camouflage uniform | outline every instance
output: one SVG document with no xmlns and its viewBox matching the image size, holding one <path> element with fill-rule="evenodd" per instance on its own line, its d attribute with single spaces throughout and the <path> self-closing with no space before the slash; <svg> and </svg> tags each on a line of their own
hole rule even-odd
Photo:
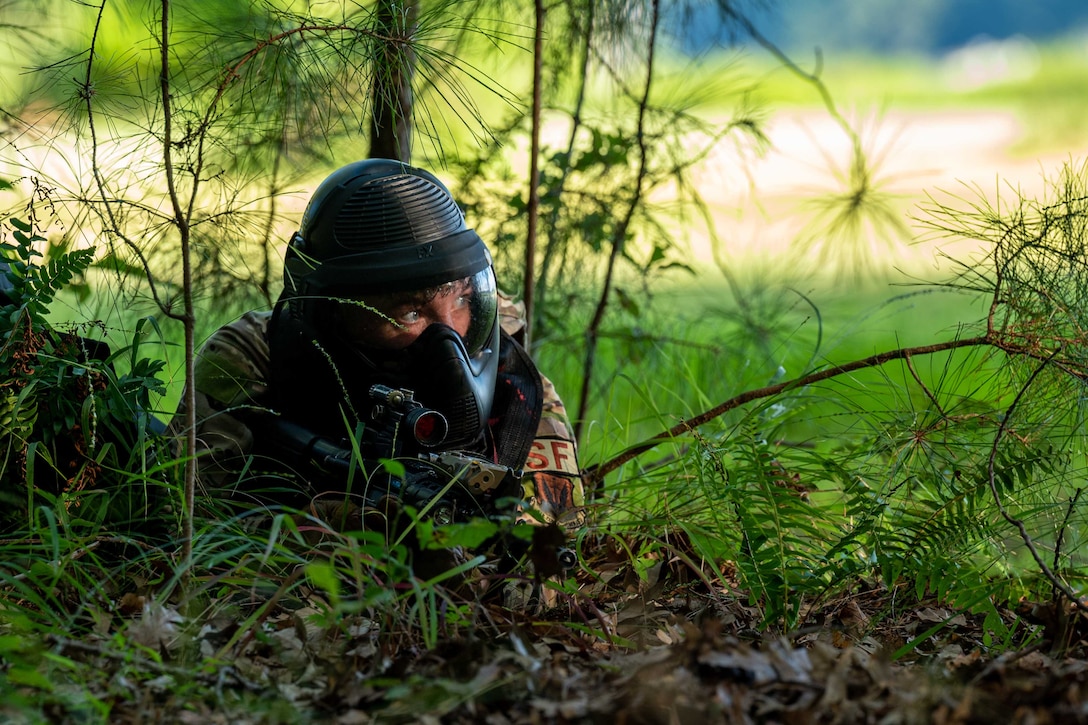
<svg viewBox="0 0 1088 725">
<path fill-rule="evenodd" d="M 221 489 L 237 482 L 242 463 L 255 447 L 254 435 L 238 412 L 266 409 L 271 377 L 268 332 L 272 311 L 251 311 L 215 332 L 202 347 L 195 362 L 195 390 L 199 471 L 201 482 Z M 543 409 L 531 450 L 524 465 L 523 489 L 526 502 L 545 521 L 558 521 L 566 525 L 580 524 L 583 519 L 584 496 L 574 437 L 563 404 L 550 380 L 540 374 L 543 391 Z M 499 321 L 503 330 L 515 339 L 525 326 L 523 306 L 500 294 Z M 184 396 L 170 426 L 170 432 L 180 437 L 184 423 Z M 522 519 L 535 522 L 536 517 L 523 512 Z"/>
</svg>

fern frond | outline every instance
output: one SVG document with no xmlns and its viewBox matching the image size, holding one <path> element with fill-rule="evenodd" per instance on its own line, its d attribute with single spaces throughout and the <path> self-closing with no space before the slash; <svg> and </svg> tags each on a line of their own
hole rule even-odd
<svg viewBox="0 0 1088 725">
<path fill-rule="evenodd" d="M 15 218 L 10 218 L 6 221 L 13 226 L 12 237 L 16 243 L 0 243 L 0 256 L 8 267 L 6 273 L 12 285 L 15 298 L 12 302 L 27 309 L 34 323 L 43 324 L 48 311 L 48 307 L 58 293 L 86 271 L 93 261 L 95 250 L 91 248 L 72 250 L 50 259 L 43 264 L 35 261 L 43 255 L 35 248 L 35 243 L 44 242 L 45 238 L 34 232 L 32 226 Z"/>
<path fill-rule="evenodd" d="M 33 397 L 29 395 L 30 390 L 29 386 L 17 393 L 11 390 L 4 391 L 0 390 L 0 442 L 9 436 L 20 441 L 25 441 L 37 420 L 38 412 L 38 406 Z"/>
</svg>

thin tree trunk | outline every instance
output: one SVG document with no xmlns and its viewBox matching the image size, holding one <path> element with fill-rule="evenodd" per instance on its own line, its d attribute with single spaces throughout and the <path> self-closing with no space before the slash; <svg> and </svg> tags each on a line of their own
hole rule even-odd
<svg viewBox="0 0 1088 725">
<path fill-rule="evenodd" d="M 197 465 L 195 457 L 196 445 L 195 354 L 195 315 L 193 306 L 189 216 L 180 203 L 172 156 L 172 110 L 170 86 L 170 42 L 169 31 L 170 0 L 161 0 L 161 57 L 160 84 L 163 115 L 163 145 L 165 177 L 174 217 L 173 221 L 179 232 L 182 269 L 182 277 L 185 374 L 185 440 L 186 458 L 183 489 L 184 493 L 181 564 L 183 585 L 187 583 L 191 571 Z M 194 178 L 194 195 L 198 179 Z"/>
<path fill-rule="evenodd" d="M 582 111 L 587 91 L 594 26 L 594 4 L 591 0 L 585 8 L 581 71 L 578 91 L 571 119 L 571 128 L 566 149 L 566 157 L 569 161 L 562 170 L 562 174 L 552 193 L 561 199 L 571 170 L 571 161 L 578 135 L 582 126 Z M 551 270 L 556 259 L 562 255 L 567 241 L 557 234 L 558 218 L 558 208 L 553 206 L 553 211 L 548 220 L 548 236 L 536 285 L 536 301 L 543 305 L 547 305 Z M 564 265 L 560 261 L 560 270 Z"/>
<path fill-rule="evenodd" d="M 527 210 L 527 232 L 524 271 L 523 299 L 525 306 L 524 346 L 527 351 L 531 351 L 533 311 L 535 288 L 535 265 L 536 247 L 539 212 L 539 171 L 543 52 L 543 37 L 546 15 L 546 9 L 542 0 L 535 0 L 535 23 L 532 112 L 529 187 Z"/>
<path fill-rule="evenodd" d="M 395 159 L 407 163 L 411 162 L 411 144 L 413 100 L 412 85 L 415 57 L 410 43 L 415 31 L 418 8 L 415 2 L 402 3 L 397 0 L 380 0 L 376 13 L 376 29 L 378 36 L 371 92 L 372 113 L 369 157 Z"/>
</svg>

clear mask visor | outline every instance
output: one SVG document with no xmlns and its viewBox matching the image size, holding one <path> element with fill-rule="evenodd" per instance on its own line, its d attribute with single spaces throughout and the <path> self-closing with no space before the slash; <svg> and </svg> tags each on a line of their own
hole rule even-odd
<svg viewBox="0 0 1088 725">
<path fill-rule="evenodd" d="M 392 352 L 402 350 L 410 345 L 432 324 L 446 325 L 458 333 L 469 356 L 473 357 L 481 353 L 489 343 L 497 317 L 497 286 L 492 268 L 488 267 L 475 274 L 426 288 L 369 295 L 356 299 L 340 299 L 336 308 L 338 336 L 352 347 L 364 352 Z"/>
</svg>

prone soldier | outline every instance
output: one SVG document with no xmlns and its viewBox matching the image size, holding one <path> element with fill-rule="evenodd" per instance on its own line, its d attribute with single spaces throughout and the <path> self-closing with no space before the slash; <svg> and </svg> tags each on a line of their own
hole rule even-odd
<svg viewBox="0 0 1088 725">
<path fill-rule="evenodd" d="M 471 503 L 485 512 L 510 496 L 527 502 L 522 518 L 573 525 L 582 523 L 584 498 L 575 442 L 561 399 L 517 340 L 524 323 L 520 307 L 499 292 L 488 247 L 466 221 L 446 187 L 429 172 L 390 160 L 372 159 L 349 164 L 330 175 L 315 191 L 285 253 L 282 292 L 272 311 L 252 311 L 215 332 L 203 346 L 196 361 L 195 384 L 199 474 L 202 487 L 224 490 L 235 500 L 301 506 L 315 498 L 366 493 L 344 489 L 356 477 L 324 474 L 314 453 L 327 464 L 344 459 L 352 441 L 385 441 L 369 455 L 456 467 L 451 458 L 506 473 Z M 441 437 L 421 441 L 373 417 L 377 396 L 405 395 L 441 420 Z M 180 436 L 185 410 L 180 406 L 169 429 Z"/>
</svg>

